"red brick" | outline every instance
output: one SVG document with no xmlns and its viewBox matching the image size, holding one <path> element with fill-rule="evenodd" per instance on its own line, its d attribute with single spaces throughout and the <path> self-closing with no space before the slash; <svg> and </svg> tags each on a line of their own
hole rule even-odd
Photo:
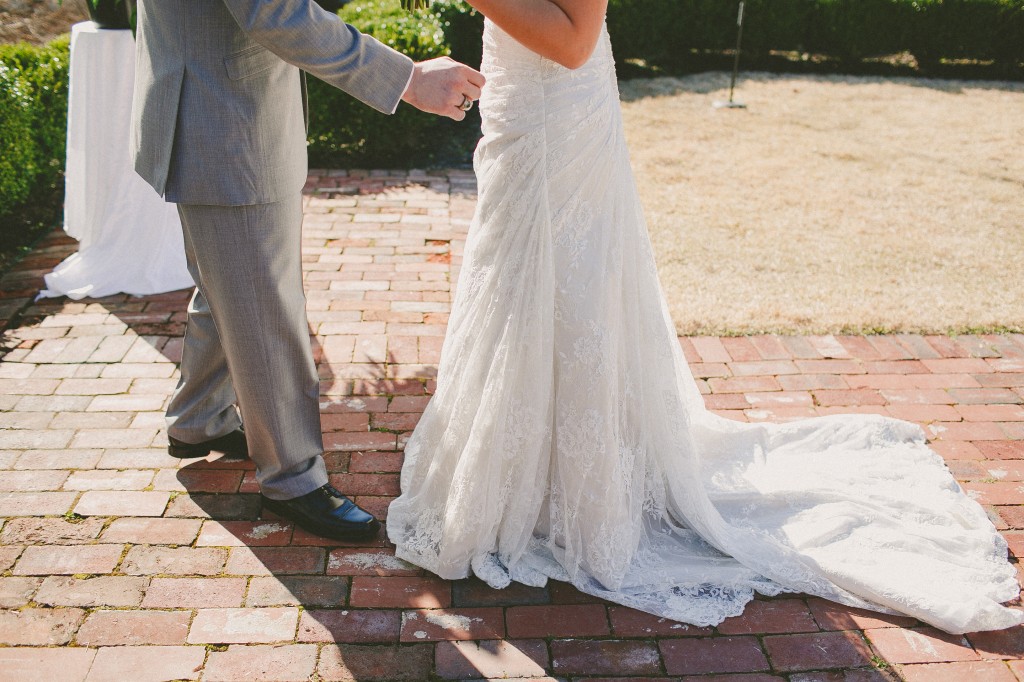
<svg viewBox="0 0 1024 682">
<path fill-rule="evenodd" d="M 966 636 L 978 653 L 984 658 L 1004 659 L 1013 658 L 1024 658 L 1024 626 L 1017 626 L 1003 630 L 971 633 Z"/>
<path fill-rule="evenodd" d="M 454 680 L 472 678 L 502 679 L 544 676 L 549 660 L 546 643 L 542 640 L 490 640 L 478 642 L 441 642 L 436 646 L 435 657 L 436 674 L 441 678 Z"/>
<path fill-rule="evenodd" d="M 224 570 L 225 573 L 235 575 L 273 575 L 296 574 L 316 574 L 324 571 L 325 551 L 318 547 L 237 547 L 230 550 L 230 557 Z"/>
<path fill-rule="evenodd" d="M 926 433 L 933 437 L 945 440 L 964 440 L 971 441 L 1006 440 L 1006 434 L 996 423 L 988 422 L 935 422 L 925 428 Z"/>
<path fill-rule="evenodd" d="M 251 579 L 245 605 L 254 607 L 263 606 L 303 606 L 309 609 L 315 607 L 332 607 L 345 605 L 348 595 L 348 580 L 344 578 L 316 575 L 314 576 L 293 576 L 255 577 Z"/>
<path fill-rule="evenodd" d="M 946 461 L 955 460 L 980 460 L 985 459 L 975 444 L 962 441 L 934 441 L 929 443 L 929 447 L 942 456 Z"/>
<path fill-rule="evenodd" d="M 403 461 L 403 452 L 374 452 L 353 452 L 350 460 L 349 471 L 353 473 L 400 472 Z"/>
<path fill-rule="evenodd" d="M 19 609 L 26 606 L 42 582 L 42 578 L 24 577 L 0 577 L 0 609 Z"/>
<path fill-rule="evenodd" d="M 203 680 L 210 682 L 236 682 L 243 680 L 254 682 L 305 682 L 313 677 L 317 663 L 317 646 L 310 644 L 294 644 L 285 646 L 273 645 L 256 645 L 252 646 L 236 645 L 229 646 L 227 651 L 214 651 L 210 655 L 203 673 Z"/>
<path fill-rule="evenodd" d="M 154 577 L 147 590 L 142 605 L 147 608 L 196 608 L 241 607 L 246 589 L 246 578 L 168 578 Z"/>
<path fill-rule="evenodd" d="M 39 646 L 63 645 L 68 643 L 85 617 L 85 611 L 77 608 L 58 608 L 54 609 L 34 608 L 27 608 L 20 611 L 0 611 L 0 645 Z"/>
<path fill-rule="evenodd" d="M 1024 504 L 1024 484 L 1017 482 L 998 482 L 994 483 L 976 482 L 967 482 L 962 485 L 969 493 L 971 497 L 977 500 L 980 504 L 1001 505 L 1011 505 Z"/>
<path fill-rule="evenodd" d="M 289 524 L 262 521 L 258 522 L 248 521 L 226 521 L 220 522 L 211 520 L 204 523 L 202 530 L 196 542 L 196 546 L 281 546 L 288 545 L 294 528 Z"/>
<path fill-rule="evenodd" d="M 771 335 L 758 335 L 749 337 L 750 342 L 757 350 L 762 358 L 766 360 L 785 359 L 791 357 L 790 352 L 777 336 Z"/>
<path fill-rule="evenodd" d="M 89 682 L 158 682 L 171 679 L 180 680 L 189 680 L 198 679 L 206 654 L 205 648 L 199 647 L 174 646 L 117 646 L 98 649 L 88 677 Z"/>
<path fill-rule="evenodd" d="M 496 639 L 504 637 L 505 632 L 502 608 L 489 608 L 459 609 L 436 609 L 409 611 L 403 613 L 401 641 L 407 642 L 449 640 L 467 640 Z"/>
<path fill-rule="evenodd" d="M 0 494 L 0 517 L 23 516 L 53 516 L 62 515 L 69 511 L 77 496 L 76 492 L 6 492 Z"/>
<path fill-rule="evenodd" d="M 24 551 L 24 547 L 20 546 L 0 546 L 0 571 L 7 571 L 12 567 Z"/>
<path fill-rule="evenodd" d="M 959 419 L 961 415 L 953 406 L 947 405 L 888 405 L 887 412 L 894 418 L 917 422 L 948 421 Z"/>
<path fill-rule="evenodd" d="M 807 599 L 807 603 L 818 625 L 824 630 L 850 630 L 893 627 L 908 627 L 917 623 L 916 619 L 905 616 L 888 615 L 862 609 L 858 609 L 822 599 L 813 597 Z"/>
<path fill-rule="evenodd" d="M 51 518 L 23 517 L 10 519 L 4 526 L 0 539 L 4 544 L 51 544 L 62 545 L 81 544 L 90 542 L 98 536 L 105 523 L 105 519 L 93 518 L 70 521 L 60 517 Z"/>
<path fill-rule="evenodd" d="M 792 374 L 798 374 L 801 372 L 793 361 L 787 360 L 764 360 L 753 362 L 734 362 L 729 365 L 729 369 L 737 376 L 770 376 Z"/>
<path fill-rule="evenodd" d="M 770 669 L 767 660 L 756 638 L 752 637 L 711 637 L 661 640 L 659 644 L 666 669 L 670 674 L 695 674 L 752 672 Z"/>
<path fill-rule="evenodd" d="M 402 616 L 398 610 L 326 609 L 307 609 L 302 614 L 299 624 L 298 641 L 307 642 L 333 642 L 352 643 L 395 642 L 399 639 Z"/>
<path fill-rule="evenodd" d="M 980 442 L 972 444 L 984 459 L 1024 459 L 1024 442 L 1002 441 L 1004 442 Z"/>
<path fill-rule="evenodd" d="M 153 491 L 89 491 L 84 493 L 74 509 L 75 513 L 84 516 L 116 516 L 157 517 L 162 516 L 169 500 L 169 493 Z"/>
<path fill-rule="evenodd" d="M 421 574 L 422 570 L 415 566 L 397 558 L 392 550 L 365 548 L 367 549 L 347 548 L 334 550 L 329 554 L 327 570 L 327 575 L 396 576 L 416 576 Z"/>
<path fill-rule="evenodd" d="M 451 582 L 453 593 L 452 605 L 460 607 L 491 606 L 511 606 L 533 604 L 547 604 L 551 600 L 547 587 L 537 588 L 514 582 L 500 590 L 492 588 L 477 578 L 473 578 Z"/>
<path fill-rule="evenodd" d="M 243 471 L 228 469 L 196 469 L 192 467 L 173 470 L 164 469 L 158 473 L 154 482 L 154 489 L 158 490 L 179 491 L 186 491 L 190 493 L 233 493 L 238 491 L 243 477 Z"/>
<path fill-rule="evenodd" d="M 644 637 L 661 636 L 665 637 L 706 636 L 713 634 L 713 629 L 709 627 L 701 627 L 655 616 L 647 613 L 623 606 L 609 606 L 608 613 L 612 627 L 613 634 L 618 637 Z"/>
<path fill-rule="evenodd" d="M 915 389 L 881 389 L 881 394 L 889 403 L 898 404 L 937 405 L 955 403 L 955 401 L 947 391 L 939 389 Z"/>
<path fill-rule="evenodd" d="M 858 632 L 829 632 L 810 634 L 776 635 L 764 637 L 764 645 L 772 662 L 773 669 L 781 671 L 793 671 L 832 668 L 866 667 L 871 665 L 871 651 Z"/>
<path fill-rule="evenodd" d="M 367 682 L 383 681 L 392 682 L 421 682 L 430 678 L 433 665 L 433 645 L 421 644 L 389 646 L 346 644 L 340 644 L 336 646 L 327 646 L 322 650 L 317 671 L 321 678 L 328 682 L 336 680 Z"/>
<path fill-rule="evenodd" d="M 214 575 L 220 573 L 226 559 L 226 550 L 215 548 L 203 548 L 181 547 L 176 548 L 155 546 L 134 546 L 129 551 L 123 563 L 122 572 L 131 575 Z"/>
<path fill-rule="evenodd" d="M 330 483 L 347 495 L 373 495 L 396 496 L 400 494 L 399 474 L 375 474 L 357 473 L 345 474 L 330 474 Z"/>
<path fill-rule="evenodd" d="M 28 490 L 37 491 L 59 490 L 70 472 L 57 470 L 21 470 L 19 471 L 0 471 L 0 491 L 9 492 Z"/>
<path fill-rule="evenodd" d="M 695 336 L 688 339 L 694 348 L 699 354 L 703 362 L 719 362 L 728 363 L 738 359 L 731 356 L 723 344 L 721 338 L 710 336 Z"/>
<path fill-rule="evenodd" d="M 721 394 L 707 394 L 703 396 L 705 407 L 710 410 L 741 410 L 747 408 L 749 404 L 745 396 L 741 393 L 725 393 Z"/>
<path fill-rule="evenodd" d="M 0 668 L 10 680 L 59 680 L 63 682 L 83 682 L 92 667 L 97 650 L 82 648 L 50 648 L 4 647 L 0 649 Z"/>
<path fill-rule="evenodd" d="M 49 576 L 44 581 L 34 599 L 36 603 L 49 606 L 65 606 L 90 607 L 102 606 L 119 607 L 136 607 L 141 604 L 146 587 L 146 579 L 139 577 L 105 576 L 84 579 L 60 576 Z"/>
<path fill-rule="evenodd" d="M 450 583 L 435 577 L 366 577 L 358 576 L 353 578 L 350 600 L 351 606 L 358 607 L 427 608 L 447 608 L 451 603 L 451 590 Z"/>
<path fill-rule="evenodd" d="M 904 359 L 900 360 L 868 360 L 864 361 L 864 371 L 870 374 L 928 374 L 928 368 L 921 364 L 921 360 L 909 359 Z"/>
<path fill-rule="evenodd" d="M 396 396 L 388 403 L 387 412 L 409 412 L 420 413 L 424 411 L 429 400 L 427 396 Z"/>
<path fill-rule="evenodd" d="M 844 359 L 808 359 L 808 360 L 795 360 L 796 373 L 818 373 L 841 374 L 862 374 L 868 371 L 867 367 L 868 363 L 863 363 L 856 360 Z"/>
<path fill-rule="evenodd" d="M 994 404 L 990 405 L 958 405 L 957 409 L 966 421 L 981 422 L 985 421 L 1014 422 L 1024 421 L 1024 406 L 1019 405 Z"/>
<path fill-rule="evenodd" d="M 323 432 L 344 431 L 353 431 L 366 432 L 369 428 L 369 414 L 353 412 L 351 413 L 329 413 L 321 415 L 321 424 Z"/>
<path fill-rule="evenodd" d="M 964 635 L 950 635 L 931 627 L 913 629 L 895 628 L 868 630 L 864 632 L 881 657 L 892 663 L 920 663 L 979 660 L 979 656 L 971 647 Z"/>
<path fill-rule="evenodd" d="M 921 360 L 922 364 L 931 372 L 937 374 L 959 373 L 972 374 L 976 374 L 989 373 L 994 371 L 991 365 L 983 359 L 977 358 L 968 358 L 951 358 L 925 359 Z"/>
<path fill-rule="evenodd" d="M 326 450 L 341 451 L 378 450 L 396 450 L 396 436 L 390 433 L 378 432 L 355 433 L 347 432 L 324 433 L 324 446 Z"/>
<path fill-rule="evenodd" d="M 126 610 L 102 610 L 92 612 L 79 630 L 76 640 L 80 645 L 89 646 L 130 645 L 183 645 L 188 631 L 191 613 L 186 611 Z"/>
<path fill-rule="evenodd" d="M 506 620 L 509 636 L 515 638 L 533 638 L 598 636 L 610 634 L 609 622 L 605 607 L 599 604 L 582 604 L 577 605 L 525 606 L 510 607 L 506 611 Z"/>
<path fill-rule="evenodd" d="M 1024 402 L 1024 398 L 1008 388 L 950 388 L 949 393 L 955 402 L 963 404 L 1018 404 Z"/>
<path fill-rule="evenodd" d="M 110 490 L 123 490 L 142 491 L 151 484 L 154 472 L 143 470 L 115 471 L 103 469 L 101 470 L 75 471 L 70 476 L 64 485 L 64 490 L 81 490 L 85 491 Z"/>
<path fill-rule="evenodd" d="M 857 405 L 881 405 L 886 403 L 886 399 L 878 391 L 867 389 L 859 390 L 817 390 L 813 392 L 815 401 L 818 405 L 827 406 L 836 405 L 840 406 Z"/>
<path fill-rule="evenodd" d="M 809 407 L 813 405 L 813 400 L 810 392 L 783 391 L 762 393 L 754 392 L 744 394 L 751 406 L 768 408 L 777 407 Z"/>
<path fill-rule="evenodd" d="M 569 639 L 553 641 L 551 645 L 552 669 L 555 674 L 570 675 L 580 674 L 595 675 L 604 674 L 627 675 L 638 675 L 659 674 L 661 667 L 657 645 L 653 641 L 637 640 L 594 640 Z"/>
<path fill-rule="evenodd" d="M 196 539 L 202 522 L 197 519 L 159 518 L 142 518 L 126 517 L 113 520 L 103 533 L 102 538 L 104 542 L 159 545 L 189 545 Z M 88 519 L 99 521 L 101 519 Z"/>
<path fill-rule="evenodd" d="M 785 682 L 784 678 L 766 673 L 742 673 L 740 674 L 729 674 L 709 676 L 685 676 L 678 678 L 680 682 Z M 791 677 L 792 682 L 824 682 L 818 678 L 805 677 L 801 675 Z M 851 677 L 844 680 L 836 680 L 833 682 L 890 682 L 886 680 L 861 680 Z M 627 682 L 618 678 L 592 678 L 587 682 Z"/>
<path fill-rule="evenodd" d="M 742 615 L 727 619 L 718 626 L 718 632 L 725 634 L 755 634 L 809 632 L 815 632 L 819 630 L 807 606 L 801 599 L 781 599 L 772 601 L 755 600 L 748 603 Z"/>
<path fill-rule="evenodd" d="M 87 574 L 106 574 L 112 571 L 120 559 L 123 549 L 122 545 L 80 545 L 76 546 L 30 546 L 24 550 L 13 571 L 14 575 L 64 575 Z"/>
<path fill-rule="evenodd" d="M 188 643 L 194 644 L 209 643 L 267 643 L 294 640 L 299 613 L 298 609 L 293 607 L 271 607 L 269 608 L 209 608 L 197 610 L 188 633 Z"/>
<path fill-rule="evenodd" d="M 857 385 L 853 382 L 866 377 L 845 376 L 830 374 L 796 374 L 794 375 L 786 375 L 778 377 L 778 381 L 782 389 L 787 391 L 830 390 L 843 390 L 853 388 L 878 388 L 878 386 L 863 386 Z"/>
<path fill-rule="evenodd" d="M 825 358 L 850 358 L 850 352 L 832 335 L 809 335 L 804 338 Z"/>
<path fill-rule="evenodd" d="M 721 337 L 721 342 L 731 357 L 733 361 L 758 361 L 763 359 L 761 355 L 748 338 L 742 337 Z"/>
<path fill-rule="evenodd" d="M 709 378 L 708 383 L 714 393 L 736 393 L 782 391 L 779 379 L 769 376 L 739 376 L 741 377 L 717 378 Z"/>
<path fill-rule="evenodd" d="M 973 662 L 933 663 L 900 666 L 900 672 L 905 682 L 963 682 L 967 680 L 982 682 L 1017 682 L 1017 678 L 1004 663 L 992 661 L 971 661 Z"/>
<path fill-rule="evenodd" d="M 706 379 L 712 377 L 728 377 L 732 374 L 728 365 L 721 363 L 703 363 L 695 362 L 689 365 L 690 372 L 696 379 Z"/>
</svg>

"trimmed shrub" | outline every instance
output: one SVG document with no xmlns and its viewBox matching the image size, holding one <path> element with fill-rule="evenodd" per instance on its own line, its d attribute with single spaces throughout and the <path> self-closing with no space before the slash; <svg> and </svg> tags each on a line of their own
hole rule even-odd
<svg viewBox="0 0 1024 682">
<path fill-rule="evenodd" d="M 393 116 L 379 113 L 347 94 L 315 78 L 309 78 L 310 125 L 309 136 L 310 165 L 318 167 L 347 167 L 355 164 L 390 167 L 427 164 L 446 150 L 446 137 L 452 137 L 444 119 L 417 110 L 403 102 Z M 406 13 L 395 0 L 362 0 L 348 4 L 339 14 L 345 21 L 417 61 L 448 55 L 449 51 L 437 16 L 428 12 Z"/>
<path fill-rule="evenodd" d="M 60 182 L 66 156 L 66 144 L 69 67 L 69 40 L 65 35 L 40 48 L 25 43 L 0 46 L 0 62 L 17 72 L 26 85 L 28 94 L 31 98 L 32 135 L 36 150 L 36 167 L 39 171 L 38 182 L 51 187 Z"/>
<path fill-rule="evenodd" d="M 38 149 L 33 137 L 32 100 L 27 85 L 16 70 L 0 62 L 0 160 L 0 216 L 7 213 L 26 200 L 33 188 L 37 166 Z"/>
</svg>

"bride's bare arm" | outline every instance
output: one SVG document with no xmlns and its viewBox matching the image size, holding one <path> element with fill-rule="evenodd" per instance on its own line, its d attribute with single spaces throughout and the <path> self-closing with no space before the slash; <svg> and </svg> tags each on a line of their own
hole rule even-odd
<svg viewBox="0 0 1024 682">
<path fill-rule="evenodd" d="M 608 0 L 467 0 L 470 4 L 522 44 L 537 53 L 571 69 L 579 68 L 588 60 L 594 49 L 602 27 Z"/>
</svg>

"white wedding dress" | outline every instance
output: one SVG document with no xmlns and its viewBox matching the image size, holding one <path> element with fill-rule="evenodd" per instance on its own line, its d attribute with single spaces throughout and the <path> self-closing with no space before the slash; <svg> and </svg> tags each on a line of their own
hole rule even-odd
<svg viewBox="0 0 1024 682">
<path fill-rule="evenodd" d="M 1021 612 L 1001 606 L 1020 592 L 1004 541 L 979 505 L 964 494 L 915 424 L 873 415 L 829 416 L 782 424 L 735 422 L 708 412 L 685 361 L 662 293 L 625 146 L 610 42 L 605 31 L 589 63 L 573 72 L 537 55 L 487 21 L 483 70 L 488 80 L 481 101 L 484 134 L 474 157 L 480 192 L 440 363 L 437 389 L 405 450 L 400 496 L 390 507 L 386 527 L 400 557 L 451 580 L 474 574 L 497 589 L 513 581 L 542 586 L 548 578 L 570 582 L 584 592 L 688 624 L 713 625 L 741 613 L 754 593 L 805 592 L 856 607 L 908 614 L 952 633 L 999 629 L 1023 622 Z"/>
</svg>

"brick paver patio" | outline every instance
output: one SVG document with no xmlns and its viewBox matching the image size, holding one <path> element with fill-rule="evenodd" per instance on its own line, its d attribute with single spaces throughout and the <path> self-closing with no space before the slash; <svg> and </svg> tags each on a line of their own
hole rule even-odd
<svg viewBox="0 0 1024 682">
<path fill-rule="evenodd" d="M 74 242 L 54 234 L 0 283 L 7 325 L 0 379 L 0 678 L 6 680 L 416 680 L 494 678 L 836 682 L 900 679 L 927 682 L 1024 680 L 1024 629 L 962 637 L 945 635 L 907 618 L 881 617 L 798 595 L 756 600 L 743 615 L 713 628 L 687 627 L 584 596 L 563 583 L 494 591 L 475 580 L 444 582 L 396 560 L 383 537 L 359 547 L 321 541 L 275 518 L 262 518 L 250 467 L 236 463 L 176 460 L 166 455 L 162 411 L 174 385 L 188 292 L 74 302 L 62 299 L 31 303 L 42 274 L 73 250 Z M 457 262 L 474 202 L 473 177 L 465 171 L 425 173 L 315 173 L 308 187 L 305 257 L 310 318 L 322 380 L 323 427 L 333 483 L 382 516 L 397 490 L 402 447 L 432 391 Z M 838 412 L 874 411 L 922 423 L 959 480 L 989 511 L 1018 556 L 1024 546 L 1024 335 L 946 336 L 891 335 L 680 339 L 710 407 L 736 419 L 786 419 Z"/>
</svg>

